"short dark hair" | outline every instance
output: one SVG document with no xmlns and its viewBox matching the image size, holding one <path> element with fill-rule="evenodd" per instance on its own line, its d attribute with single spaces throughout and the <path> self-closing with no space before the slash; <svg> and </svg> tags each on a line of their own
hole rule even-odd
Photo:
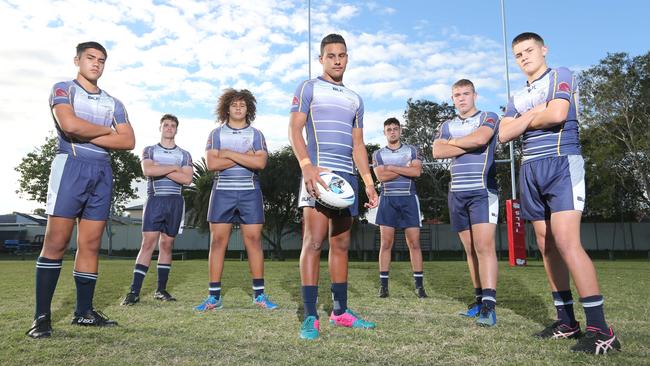
<svg viewBox="0 0 650 366">
<path fill-rule="evenodd" d="M 175 115 L 171 114 L 165 114 L 161 117 L 160 121 L 160 124 L 162 124 L 164 120 L 170 120 L 176 123 L 176 127 L 178 127 L 179 123 L 179 122 L 178 118 Z"/>
<path fill-rule="evenodd" d="M 247 109 L 246 120 L 249 124 L 256 118 L 256 99 L 250 91 L 246 89 L 237 90 L 230 88 L 224 90 L 224 92 L 219 98 L 215 112 L 218 122 L 227 123 L 229 118 L 229 107 L 234 101 L 243 100 L 246 104 Z"/>
<path fill-rule="evenodd" d="M 346 43 L 344 39 L 340 34 L 336 34 L 332 33 L 324 37 L 321 42 L 320 49 L 320 53 L 322 57 L 323 53 L 323 52 L 326 45 L 330 44 L 339 43 L 343 44 L 346 48 L 347 50 L 347 46 Z"/>
<path fill-rule="evenodd" d="M 107 52 L 106 50 L 100 43 L 92 41 L 88 41 L 90 42 L 85 42 L 77 44 L 76 51 L 77 57 L 80 57 L 84 50 L 89 49 L 96 49 L 100 51 L 104 54 L 105 58 L 107 58 Z"/>
<path fill-rule="evenodd" d="M 461 79 L 457 81 L 452 85 L 452 91 L 454 88 L 461 87 L 467 87 L 467 86 L 471 87 L 473 92 L 476 92 L 473 82 L 467 79 Z"/>
<path fill-rule="evenodd" d="M 536 33 L 532 32 L 525 32 L 518 35 L 513 39 L 511 47 L 519 43 L 527 40 L 531 40 L 531 39 L 539 43 L 543 46 L 544 45 L 544 41 L 542 37 Z"/>
<path fill-rule="evenodd" d="M 390 117 L 384 121 L 384 127 L 388 126 L 389 125 L 393 125 L 391 124 L 397 125 L 401 127 L 398 119 L 394 117 Z"/>
</svg>

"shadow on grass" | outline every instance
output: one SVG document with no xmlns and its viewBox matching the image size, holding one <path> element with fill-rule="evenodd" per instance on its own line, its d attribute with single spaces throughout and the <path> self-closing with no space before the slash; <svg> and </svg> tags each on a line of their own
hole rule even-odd
<svg viewBox="0 0 650 366">
<path fill-rule="evenodd" d="M 524 284 L 521 279 L 515 277 L 517 273 L 501 273 L 498 284 L 497 295 L 497 299 L 498 307 L 509 309 L 518 315 L 540 324 L 550 324 L 553 320 L 549 318 L 547 305 L 550 300 L 550 293 L 548 297 L 541 296 L 540 294 L 531 292 Z M 425 281 L 425 287 L 431 289 L 433 293 L 439 293 L 462 303 L 470 303 L 474 301 L 473 294 L 473 289 L 468 285 L 470 282 L 468 271 L 464 276 L 458 276 L 459 271 L 453 270 L 446 271 L 441 270 L 429 276 L 429 281 Z M 538 280 L 545 280 L 545 278 L 541 278 Z"/>
<path fill-rule="evenodd" d="M 303 301 L 301 290 L 301 281 L 299 271 L 295 271 L 290 278 L 283 278 L 280 282 L 280 288 L 290 295 L 292 302 L 296 304 L 296 319 L 301 323 L 305 316 L 304 314 Z M 318 296 L 318 301 L 317 306 L 320 307 L 327 315 L 331 312 L 333 307 L 332 303 L 330 286 L 329 273 L 327 267 L 327 262 L 321 262 L 320 270 Z"/>
</svg>

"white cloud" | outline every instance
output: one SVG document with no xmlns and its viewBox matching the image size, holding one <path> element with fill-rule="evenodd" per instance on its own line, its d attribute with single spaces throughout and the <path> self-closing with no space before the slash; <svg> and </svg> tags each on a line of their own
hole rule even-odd
<svg viewBox="0 0 650 366">
<path fill-rule="evenodd" d="M 396 9 L 371 2 L 359 7 L 355 2 L 323 1 L 312 5 L 312 41 L 307 43 L 307 7 L 304 1 L 256 1 L 222 0 L 217 3 L 175 0 L 164 3 L 149 1 L 104 1 L 82 2 L 64 0 L 56 2 L 44 1 L 0 2 L 0 32 L 6 35 L 0 45 L 0 102 L 4 106 L 0 113 L 0 123 L 20 138 L 8 142 L 4 148 L 0 169 L 14 183 L 18 178 L 12 169 L 28 151 L 41 144 L 54 125 L 46 103 L 50 88 L 56 81 L 73 79 L 76 72 L 72 60 L 76 43 L 92 39 L 107 44 L 109 55 L 104 76 L 98 84 L 125 103 L 138 138 L 135 154 L 158 139 L 158 120 L 163 113 L 176 113 L 181 121 L 178 144 L 190 151 L 197 161 L 203 154 L 204 142 L 210 130 L 215 127 L 213 112 L 215 102 L 225 87 L 249 88 L 258 98 L 258 117 L 254 125 L 265 133 L 269 148 L 274 149 L 287 144 L 288 109 L 295 87 L 308 76 L 307 46 L 312 46 L 312 77 L 321 73 L 318 56 L 320 37 L 333 32 L 342 34 L 348 41 L 350 61 L 345 83 L 363 97 L 366 106 L 365 129 L 366 141 L 383 143 L 382 122 L 391 115 L 401 119 L 407 98 L 432 98 L 440 101 L 448 99 L 450 85 L 461 75 L 475 81 L 478 88 L 489 92 L 503 89 L 503 68 L 499 43 L 488 38 L 463 34 L 454 28 L 449 28 L 445 39 L 436 40 L 390 29 L 365 30 L 357 20 L 370 15 L 389 19 L 399 14 Z M 15 199 L 16 184 L 9 184 L 0 189 L 0 213 L 34 204 Z M 429 25 L 425 22 L 417 22 L 416 27 Z M 513 81 L 521 81 L 521 76 L 512 76 Z"/>
</svg>

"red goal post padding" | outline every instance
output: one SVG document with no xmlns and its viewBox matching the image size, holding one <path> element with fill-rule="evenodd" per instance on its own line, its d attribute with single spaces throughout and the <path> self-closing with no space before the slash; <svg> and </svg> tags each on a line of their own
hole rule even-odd
<svg viewBox="0 0 650 366">
<path fill-rule="evenodd" d="M 519 200 L 506 200 L 506 210 L 508 234 L 509 262 L 511 266 L 523 266 L 527 264 L 525 237 L 525 221 L 521 216 L 521 208 Z"/>
</svg>

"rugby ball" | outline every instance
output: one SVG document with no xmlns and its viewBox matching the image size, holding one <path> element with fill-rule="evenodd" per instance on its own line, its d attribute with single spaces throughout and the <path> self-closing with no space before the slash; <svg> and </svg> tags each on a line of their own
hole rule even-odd
<svg viewBox="0 0 650 366">
<path fill-rule="evenodd" d="M 331 209 L 344 209 L 355 203 L 355 193 L 353 188 L 343 177 L 331 172 L 321 172 L 320 175 L 321 179 L 325 182 L 329 189 L 328 191 L 318 183 L 315 185 L 318 187 L 320 195 L 317 201 L 322 205 Z"/>
</svg>

